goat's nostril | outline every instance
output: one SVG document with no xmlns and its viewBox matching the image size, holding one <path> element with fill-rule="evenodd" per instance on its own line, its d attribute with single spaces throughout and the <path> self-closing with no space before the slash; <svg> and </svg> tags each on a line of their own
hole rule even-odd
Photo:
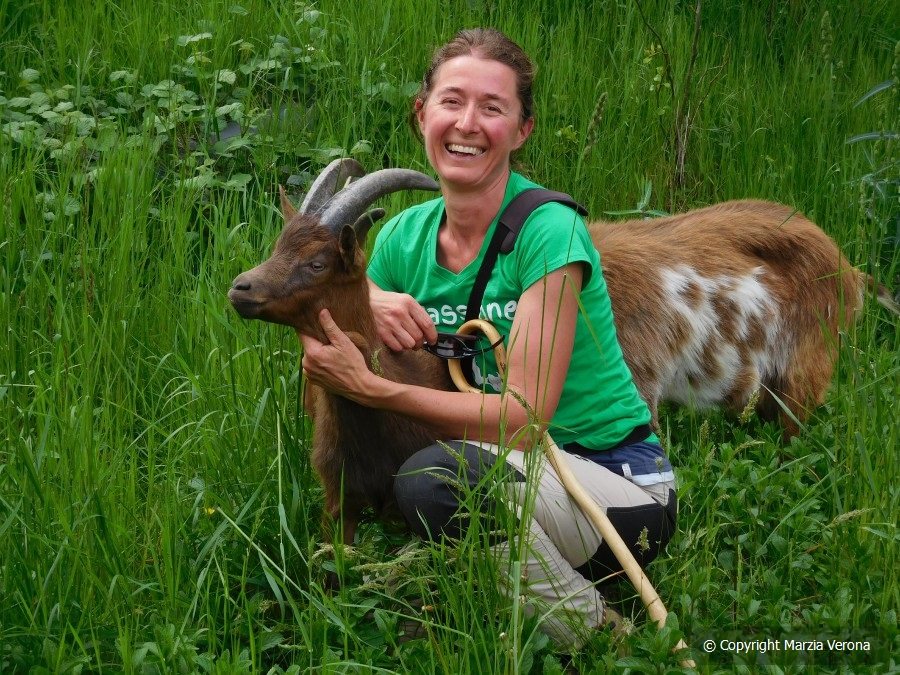
<svg viewBox="0 0 900 675">
<path fill-rule="evenodd" d="M 251 285 L 250 281 L 238 278 L 233 281 L 232 287 L 234 290 L 243 291 L 248 291 L 251 289 Z"/>
</svg>

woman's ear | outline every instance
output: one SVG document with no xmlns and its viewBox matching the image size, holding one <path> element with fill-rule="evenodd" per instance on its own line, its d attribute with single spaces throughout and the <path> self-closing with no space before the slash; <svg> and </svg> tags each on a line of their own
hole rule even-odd
<svg viewBox="0 0 900 675">
<path fill-rule="evenodd" d="M 423 99 L 417 97 L 414 102 L 414 111 L 421 131 L 421 126 L 423 122 L 424 110 L 424 103 Z"/>
<path fill-rule="evenodd" d="M 514 149 L 519 149 L 525 142 L 533 130 L 534 126 L 534 117 L 532 116 L 526 120 L 520 125 L 519 132 L 519 137 Z"/>
</svg>

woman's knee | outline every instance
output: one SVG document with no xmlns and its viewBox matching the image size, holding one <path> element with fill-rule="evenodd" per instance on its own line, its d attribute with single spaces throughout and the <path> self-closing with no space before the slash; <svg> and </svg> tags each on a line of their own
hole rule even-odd
<svg viewBox="0 0 900 675">
<path fill-rule="evenodd" d="M 478 446 L 457 441 L 437 443 L 422 449 L 409 458 L 399 469 L 394 486 L 395 497 L 400 510 L 410 528 L 419 536 L 432 539 L 442 535 L 458 539 L 469 523 L 468 509 L 460 508 L 464 493 L 476 489 L 488 469 L 496 463 L 496 455 Z M 479 510 L 489 510 L 488 504 L 481 504 Z"/>
<path fill-rule="evenodd" d="M 607 518 L 621 537 L 629 546 L 636 561 L 644 567 L 654 560 L 665 548 L 675 531 L 677 514 L 677 501 L 675 491 L 670 489 L 668 501 L 664 504 L 654 502 L 642 505 L 626 507 L 609 507 L 606 511 Z M 589 579 L 599 580 L 611 574 L 621 571 L 622 565 L 613 552 L 605 540 L 589 561 L 576 570 Z"/>
</svg>

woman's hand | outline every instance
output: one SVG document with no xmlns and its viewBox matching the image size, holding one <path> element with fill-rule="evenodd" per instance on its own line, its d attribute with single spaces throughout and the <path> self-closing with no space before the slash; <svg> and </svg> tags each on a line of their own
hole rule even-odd
<svg viewBox="0 0 900 675">
<path fill-rule="evenodd" d="M 384 291 L 369 280 L 370 305 L 375 317 L 376 329 L 379 337 L 388 348 L 395 352 L 420 348 L 424 342 L 434 343 L 437 339 L 437 333 L 431 318 L 422 306 L 411 295 Z"/>
<path fill-rule="evenodd" d="M 326 308 L 319 313 L 319 321 L 329 343 L 320 342 L 316 338 L 305 335 L 300 336 L 304 351 L 302 362 L 302 369 L 310 381 L 331 392 L 359 402 L 362 394 L 367 390 L 369 378 L 375 377 L 368 367 L 360 350 L 337 325 Z"/>
</svg>

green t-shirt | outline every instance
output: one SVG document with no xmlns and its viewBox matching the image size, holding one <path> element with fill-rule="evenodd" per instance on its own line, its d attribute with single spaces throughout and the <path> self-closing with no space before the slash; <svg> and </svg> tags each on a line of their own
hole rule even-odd
<svg viewBox="0 0 900 675">
<path fill-rule="evenodd" d="M 520 295 L 530 286 L 552 272 L 572 262 L 584 262 L 584 275 L 572 357 L 560 401 L 548 431 L 559 445 L 575 441 L 588 448 L 600 450 L 616 445 L 638 425 L 650 422 L 650 411 L 639 395 L 617 341 L 610 302 L 599 257 L 581 217 L 570 208 L 555 202 L 539 206 L 526 221 L 511 253 L 499 255 L 484 294 L 479 317 L 491 322 L 508 339 Z M 407 209 L 386 223 L 377 236 L 367 275 L 383 290 L 410 294 L 424 307 L 440 332 L 454 332 L 464 321 L 466 303 L 498 219 L 492 221 L 478 257 L 457 274 L 437 264 L 437 232 L 444 214 L 443 197 Z M 492 355 L 488 354 L 475 370 L 476 383 L 487 390 L 502 391 L 502 382 Z M 500 212 L 522 190 L 540 186 L 512 172 Z"/>
</svg>

